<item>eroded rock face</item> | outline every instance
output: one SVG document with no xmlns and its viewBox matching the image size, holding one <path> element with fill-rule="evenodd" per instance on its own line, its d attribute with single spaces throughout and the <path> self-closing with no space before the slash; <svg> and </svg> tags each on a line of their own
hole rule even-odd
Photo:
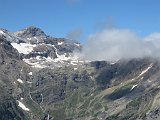
<svg viewBox="0 0 160 120">
<path fill-rule="evenodd" d="M 13 120 L 15 119 L 20 120 L 24 120 L 26 118 L 22 110 L 18 108 L 16 101 L 12 98 L 10 96 L 10 98 L 7 96 L 1 96 L 0 105 L 0 118 L 3 120 Z"/>
<path fill-rule="evenodd" d="M 41 30 L 41 29 L 34 26 L 31 26 L 27 28 L 16 32 L 16 34 L 15 32 L 16 36 L 24 38 L 28 38 L 38 36 L 46 36 L 46 33 L 45 35 L 44 31 Z"/>
<path fill-rule="evenodd" d="M 23 120 L 27 118 L 24 113 L 18 106 L 17 102 L 16 101 L 21 94 L 23 92 L 17 90 L 21 88 L 18 87 L 17 79 L 20 78 L 20 76 L 20 74 L 24 74 L 21 77 L 23 78 L 27 77 L 26 76 L 26 74 L 23 70 L 23 72 L 19 72 L 23 69 L 21 68 L 27 69 L 29 69 L 29 67 L 27 68 L 27 66 L 21 59 L 20 55 L 17 50 L 13 48 L 11 44 L 4 38 L 0 38 L 0 77 L 0 91 L 1 89 L 0 98 L 0 119 L 5 120 L 15 120 L 13 119 L 21 120 L 19 119 Z"/>
<path fill-rule="evenodd" d="M 18 51 L 11 46 L 13 45 L 9 44 L 11 43 L 2 38 L 0 38 L 0 48 L 1 54 L 0 52 L 1 56 L 0 54 L 1 58 L 1 62 L 2 61 L 8 58 L 13 59 L 11 58 L 16 59 L 18 59 L 16 60 L 20 59 L 20 57 Z"/>
<path fill-rule="evenodd" d="M 18 31 L 14 33 L 9 32 L 6 30 L 0 29 L 0 36 L 4 38 L 11 43 L 12 46 L 20 53 L 21 59 L 22 59 L 28 64 L 33 67 L 43 68 L 48 67 L 53 68 L 59 66 L 59 67 L 63 65 L 71 65 L 76 62 L 76 65 L 78 62 L 77 55 L 75 55 L 75 51 L 77 52 L 81 51 L 82 46 L 77 41 L 65 39 L 66 38 L 57 38 L 49 36 L 48 36 L 39 28 L 32 26 L 25 29 Z M 41 64 L 41 65 L 39 64 L 40 62 Z"/>
</svg>

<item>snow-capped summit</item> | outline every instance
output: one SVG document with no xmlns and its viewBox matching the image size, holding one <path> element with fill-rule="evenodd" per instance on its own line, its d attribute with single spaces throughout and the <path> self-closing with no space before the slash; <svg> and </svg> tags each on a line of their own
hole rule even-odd
<svg viewBox="0 0 160 120">
<path fill-rule="evenodd" d="M 41 30 L 41 29 L 34 26 L 29 26 L 31 27 L 28 27 L 24 29 L 18 31 L 14 33 L 15 35 L 19 37 L 26 38 L 38 36 L 46 36 L 46 33 L 45 35 L 44 31 Z"/>
<path fill-rule="evenodd" d="M 78 57 L 75 57 L 73 53 L 75 51 L 80 51 L 81 49 L 81 45 L 77 41 L 65 39 L 66 38 L 58 38 L 49 36 L 44 33 L 41 29 L 34 26 L 30 26 L 30 27 L 24 29 L 16 32 L 15 33 L 9 32 L 8 31 L 3 29 L 1 30 L 0 31 L 0 35 L 1 35 L 6 38 L 6 40 L 11 42 L 11 44 L 21 55 L 24 61 L 29 64 L 33 67 L 37 67 L 41 68 L 48 67 L 52 67 L 66 65 L 75 65 L 82 62 L 83 61 L 79 62 Z"/>
</svg>

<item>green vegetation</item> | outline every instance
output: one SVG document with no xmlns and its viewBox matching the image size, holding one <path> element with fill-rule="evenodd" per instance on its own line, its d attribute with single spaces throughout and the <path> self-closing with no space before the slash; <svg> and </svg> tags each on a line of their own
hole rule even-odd
<svg viewBox="0 0 160 120">
<path fill-rule="evenodd" d="M 54 110 L 48 114 L 50 114 L 55 117 L 53 118 L 56 120 L 65 120 L 66 116 L 65 111 L 65 107 L 61 106 L 63 107 L 61 107 L 58 109 Z"/>
<path fill-rule="evenodd" d="M 26 106 L 30 109 L 32 113 L 40 117 L 41 118 L 45 117 L 43 116 L 45 115 L 40 107 L 41 106 L 35 103 L 29 98 L 25 100 Z"/>
<path fill-rule="evenodd" d="M 141 103 L 141 98 L 139 98 L 134 100 L 133 100 L 130 102 L 129 103 L 127 106 L 127 107 L 131 106 L 129 107 L 139 107 Z"/>
<path fill-rule="evenodd" d="M 115 91 L 106 97 L 110 99 L 112 100 L 115 100 L 120 98 L 130 93 L 131 91 L 131 89 L 134 84 L 133 83 L 129 83 L 131 84 L 128 84 L 116 89 L 117 90 L 113 90 Z"/>
<path fill-rule="evenodd" d="M 6 95 L 3 100 L 4 101 L 0 101 L 0 119 L 5 120 L 18 120 L 22 119 L 24 120 L 28 120 L 27 116 L 25 116 L 25 115 L 21 109 L 19 109 L 17 105 L 15 100 L 11 97 L 6 98 Z"/>
</svg>

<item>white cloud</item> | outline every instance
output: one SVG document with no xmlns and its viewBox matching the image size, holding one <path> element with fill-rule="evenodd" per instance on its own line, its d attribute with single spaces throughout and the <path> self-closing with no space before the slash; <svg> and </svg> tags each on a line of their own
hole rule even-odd
<svg viewBox="0 0 160 120">
<path fill-rule="evenodd" d="M 144 38 L 145 40 L 150 41 L 155 40 L 153 41 L 157 40 L 160 41 L 160 33 L 156 32 L 154 33 L 153 33 L 148 36 Z"/>
<path fill-rule="evenodd" d="M 152 43 L 152 45 L 153 43 L 156 48 L 160 48 L 160 33 L 156 32 L 157 33 L 153 33 L 143 39 L 145 40 Z"/>
<path fill-rule="evenodd" d="M 86 58 L 88 60 L 102 60 L 115 61 L 121 59 L 139 58 L 146 57 L 151 57 L 149 56 L 156 57 L 160 57 L 159 53 L 158 52 L 160 49 L 160 33 L 155 33 L 143 38 L 139 37 L 138 35 L 131 31 L 127 29 L 106 29 L 102 31 L 89 36 L 89 40 L 88 38 L 87 43 L 84 47 L 82 53 L 85 59 Z"/>
</svg>

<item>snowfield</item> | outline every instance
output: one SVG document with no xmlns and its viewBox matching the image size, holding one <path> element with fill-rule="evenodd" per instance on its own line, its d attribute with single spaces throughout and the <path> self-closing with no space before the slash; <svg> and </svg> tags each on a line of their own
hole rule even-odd
<svg viewBox="0 0 160 120">
<path fill-rule="evenodd" d="M 34 73 L 30 72 L 27 74 L 31 76 L 31 75 Z"/>
<path fill-rule="evenodd" d="M 66 56 L 67 53 L 61 54 L 63 55 L 58 54 L 58 51 L 56 47 L 54 46 L 56 45 L 46 44 L 46 46 L 51 46 L 55 49 L 55 53 L 57 57 L 58 58 L 52 59 L 52 58 L 48 56 L 49 57 L 42 57 L 40 56 L 32 57 L 28 59 L 23 59 L 23 61 L 30 65 L 31 65 L 31 67 L 42 69 L 42 68 L 49 67 L 51 64 L 52 66 L 53 64 L 52 69 L 54 65 L 58 66 L 60 66 L 63 64 L 71 65 L 75 65 L 73 66 L 80 64 L 82 64 L 86 61 L 81 60 L 80 61 L 78 56 L 76 56 L 69 54 L 69 56 Z M 63 42 L 59 42 L 59 45 L 63 44 Z M 60 63 L 61 65 L 59 65 Z"/>
<path fill-rule="evenodd" d="M 14 48 L 18 50 L 19 53 L 28 54 L 33 51 L 33 48 L 37 46 L 35 45 L 34 45 L 27 43 L 21 43 L 19 44 L 15 43 L 11 43 L 11 44 Z"/>
<path fill-rule="evenodd" d="M 63 45 L 65 43 L 62 42 L 58 42 L 58 45 Z"/>
<path fill-rule="evenodd" d="M 5 34 L 4 33 L 1 29 L 0 32 L 1 34 Z"/>
<path fill-rule="evenodd" d="M 137 83 L 135 86 L 134 84 L 130 90 L 133 90 L 136 86 L 137 88 Z"/>
<path fill-rule="evenodd" d="M 22 80 L 18 78 L 17 80 L 19 83 L 23 83 L 23 81 Z"/>
<path fill-rule="evenodd" d="M 43 55 L 43 57 L 39 55 L 35 57 L 34 56 L 29 58 L 25 58 L 22 60 L 31 66 L 31 67 L 41 69 L 47 67 L 49 67 L 54 68 L 55 66 L 58 67 L 62 66 L 62 64 L 65 65 L 70 65 L 77 66 L 78 64 L 82 64 L 86 62 L 87 61 L 80 60 L 79 56 L 76 56 L 74 53 L 72 56 L 70 52 L 69 55 L 67 55 L 68 53 L 59 54 L 58 51 L 57 47 L 55 45 L 51 44 L 39 43 L 35 44 L 25 43 L 11 43 L 11 44 L 14 48 L 18 50 L 18 52 L 26 55 L 31 53 L 34 52 L 34 47 L 36 50 L 37 45 L 42 45 L 46 47 L 53 47 L 54 51 L 55 49 L 55 53 L 57 57 L 58 58 L 54 58 L 54 59 L 49 56 L 45 57 Z M 64 44 L 63 40 L 62 42 L 57 42 L 57 46 L 58 45 L 60 46 Z M 37 54 L 42 54 L 45 52 L 41 51 L 43 52 L 36 51 Z M 73 44 L 77 46 L 78 47 L 80 47 L 80 44 L 76 43 Z M 16 80 L 21 83 L 24 81 Z M 29 74 L 28 72 L 28 75 L 32 75 L 31 71 Z M 33 38 L 39 40 L 37 39 L 39 38 L 35 37 Z M 29 40 L 30 40 L 30 38 L 26 38 Z"/>
<path fill-rule="evenodd" d="M 23 103 L 17 100 L 19 104 L 18 105 L 19 107 L 26 111 L 30 111 L 30 109 L 26 107 Z"/>
<path fill-rule="evenodd" d="M 77 43 L 74 43 L 74 45 L 76 45 L 78 47 L 82 46 L 81 45 Z"/>
<path fill-rule="evenodd" d="M 138 77 L 142 76 L 144 74 L 151 68 L 152 68 L 153 64 L 151 64 L 148 68 L 141 72 Z"/>
</svg>

